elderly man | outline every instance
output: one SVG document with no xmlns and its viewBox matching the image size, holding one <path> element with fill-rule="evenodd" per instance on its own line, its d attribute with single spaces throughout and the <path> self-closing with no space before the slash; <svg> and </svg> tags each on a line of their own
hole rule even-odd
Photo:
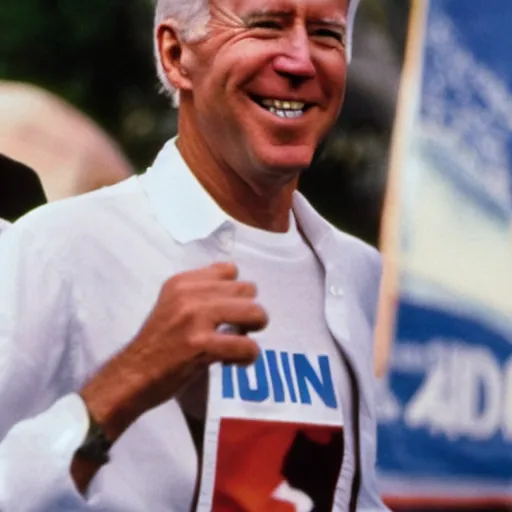
<svg viewBox="0 0 512 512">
<path fill-rule="evenodd" d="M 347 29 L 356 6 L 347 0 L 159 0 L 157 7 L 155 38 L 158 70 L 165 88 L 179 99 L 179 136 L 167 143 L 147 173 L 101 191 L 46 206 L 18 221 L 0 239 L 0 439 L 0 510 L 8 511 L 106 510 L 111 511 L 310 511 L 381 510 L 374 479 L 375 437 L 372 342 L 380 269 L 379 254 L 363 243 L 337 230 L 320 217 L 296 190 L 298 178 L 336 118 L 342 105 L 347 65 Z"/>
</svg>

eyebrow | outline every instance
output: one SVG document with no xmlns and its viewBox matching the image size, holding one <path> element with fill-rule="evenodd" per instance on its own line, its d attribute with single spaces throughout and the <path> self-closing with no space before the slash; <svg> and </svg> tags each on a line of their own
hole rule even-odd
<svg viewBox="0 0 512 512">
<path fill-rule="evenodd" d="M 249 12 L 241 18 L 246 22 L 262 18 L 269 17 L 273 18 L 290 19 L 296 14 L 292 9 L 284 10 L 262 9 Z M 310 24 L 319 25 L 327 27 L 335 28 L 343 32 L 346 30 L 346 22 L 340 18 L 313 18 L 307 22 Z"/>
<path fill-rule="evenodd" d="M 347 29 L 346 22 L 338 18 L 337 19 L 321 18 L 319 19 L 312 19 L 309 24 L 335 29 L 339 30 L 341 33 L 345 33 Z"/>
<path fill-rule="evenodd" d="M 294 11 L 290 9 L 286 10 L 259 9 L 261 10 L 255 10 L 246 14 L 241 18 L 245 21 L 267 17 L 280 18 L 287 19 L 293 17 Z"/>
</svg>

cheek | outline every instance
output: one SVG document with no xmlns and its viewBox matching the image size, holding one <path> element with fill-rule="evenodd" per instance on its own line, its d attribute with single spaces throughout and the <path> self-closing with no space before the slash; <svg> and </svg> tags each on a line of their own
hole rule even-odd
<svg viewBox="0 0 512 512">
<path fill-rule="evenodd" d="M 346 85 L 347 69 L 346 60 L 344 56 L 336 55 L 332 55 L 330 56 L 325 56 L 318 67 L 322 74 L 322 82 L 324 90 L 329 96 L 333 96 L 341 100 L 343 98 Z"/>
<path fill-rule="evenodd" d="M 237 79 L 240 75 L 240 64 L 243 59 L 239 58 L 232 58 L 232 56 L 224 55 L 219 55 L 201 65 L 194 78 L 194 87 L 196 94 L 204 98 L 216 98 L 221 102 L 227 101 L 232 94 L 233 84 L 237 83 Z"/>
</svg>

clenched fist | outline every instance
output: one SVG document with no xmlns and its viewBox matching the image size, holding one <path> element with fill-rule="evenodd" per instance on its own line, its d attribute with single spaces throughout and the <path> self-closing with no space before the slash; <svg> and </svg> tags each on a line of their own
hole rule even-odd
<svg viewBox="0 0 512 512">
<path fill-rule="evenodd" d="M 170 398 L 195 374 L 214 362 L 249 364 L 255 361 L 259 352 L 257 344 L 247 336 L 248 332 L 263 329 L 267 324 L 267 316 L 262 307 L 255 302 L 256 287 L 253 283 L 237 281 L 237 266 L 227 263 L 218 263 L 206 268 L 174 276 L 164 284 L 156 305 L 137 337 L 127 349 L 131 371 L 140 374 L 141 382 L 138 387 L 144 391 L 144 402 L 153 407 Z M 235 327 L 232 329 L 223 329 L 226 325 Z"/>
<path fill-rule="evenodd" d="M 164 283 L 156 304 L 134 340 L 122 351 L 106 364 L 84 387 L 80 393 L 91 415 L 113 442 L 142 414 L 170 399 L 192 378 L 214 362 L 233 363 L 247 365 L 255 361 L 259 353 L 258 345 L 249 337 L 249 332 L 264 329 L 268 321 L 266 312 L 255 300 L 257 291 L 254 283 L 239 281 L 237 267 L 230 263 L 217 263 L 208 267 L 176 275 Z M 77 456 L 73 465 L 72 472 L 78 487 L 84 490 L 97 469 Z"/>
</svg>

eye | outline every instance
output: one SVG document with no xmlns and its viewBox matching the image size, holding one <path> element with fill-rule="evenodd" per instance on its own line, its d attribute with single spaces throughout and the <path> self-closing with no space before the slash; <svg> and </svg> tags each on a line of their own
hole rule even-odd
<svg viewBox="0 0 512 512">
<path fill-rule="evenodd" d="M 335 41 L 345 46 L 345 34 L 341 32 L 338 32 L 334 30 L 323 28 L 321 28 L 314 31 L 312 35 L 325 39 L 330 39 Z"/>
<path fill-rule="evenodd" d="M 272 30 L 278 30 L 282 29 L 282 24 L 279 22 L 275 20 L 267 19 L 263 19 L 261 20 L 257 20 L 250 23 L 250 28 L 256 28 Z"/>
</svg>

